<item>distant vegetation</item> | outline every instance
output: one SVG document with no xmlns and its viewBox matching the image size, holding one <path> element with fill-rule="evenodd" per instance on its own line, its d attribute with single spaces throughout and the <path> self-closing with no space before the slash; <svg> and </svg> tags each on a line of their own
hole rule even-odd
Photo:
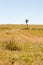
<svg viewBox="0 0 43 65">
<path fill-rule="evenodd" d="M 26 19 L 25 23 L 26 21 L 26 29 L 28 29 L 28 21 L 30 20 Z"/>
</svg>

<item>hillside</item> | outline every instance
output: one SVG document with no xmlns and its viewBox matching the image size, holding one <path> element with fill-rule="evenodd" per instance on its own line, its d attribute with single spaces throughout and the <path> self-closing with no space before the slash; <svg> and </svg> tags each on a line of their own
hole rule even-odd
<svg viewBox="0 0 43 65">
<path fill-rule="evenodd" d="M 26 25 L 20 24 L 22 25 L 15 25 L 11 24 L 13 25 L 9 24 L 7 25 L 0 25 L 0 65 L 43 65 L 43 25 L 28 25 L 28 29 L 26 29 Z"/>
</svg>

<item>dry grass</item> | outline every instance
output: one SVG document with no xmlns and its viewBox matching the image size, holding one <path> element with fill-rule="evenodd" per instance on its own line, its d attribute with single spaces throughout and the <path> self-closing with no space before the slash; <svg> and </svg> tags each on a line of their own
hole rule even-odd
<svg viewBox="0 0 43 65">
<path fill-rule="evenodd" d="M 25 28 L 27 27 L 24 25 L 0 25 L 0 65 L 43 65 L 43 25 L 31 25 L 27 26 L 30 28 L 26 30 Z"/>
</svg>

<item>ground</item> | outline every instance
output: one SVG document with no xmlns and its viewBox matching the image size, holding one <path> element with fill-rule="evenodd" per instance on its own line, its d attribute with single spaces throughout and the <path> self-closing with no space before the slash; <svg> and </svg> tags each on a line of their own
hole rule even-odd
<svg viewBox="0 0 43 65">
<path fill-rule="evenodd" d="M 28 29 L 26 29 L 26 25 L 20 24 L 22 25 L 15 25 L 11 24 L 13 25 L 9 24 L 6 25 L 2 24 L 4 25 L 0 25 L 0 65 L 43 65 L 43 25 L 28 25 Z"/>
</svg>

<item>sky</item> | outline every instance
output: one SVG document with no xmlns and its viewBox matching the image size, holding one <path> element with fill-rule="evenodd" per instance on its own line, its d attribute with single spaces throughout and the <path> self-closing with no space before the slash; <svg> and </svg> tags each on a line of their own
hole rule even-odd
<svg viewBox="0 0 43 65">
<path fill-rule="evenodd" d="M 0 0 L 0 24 L 25 24 L 25 20 L 28 19 L 29 20 L 28 24 L 43 24 L 43 0 Z"/>
</svg>

